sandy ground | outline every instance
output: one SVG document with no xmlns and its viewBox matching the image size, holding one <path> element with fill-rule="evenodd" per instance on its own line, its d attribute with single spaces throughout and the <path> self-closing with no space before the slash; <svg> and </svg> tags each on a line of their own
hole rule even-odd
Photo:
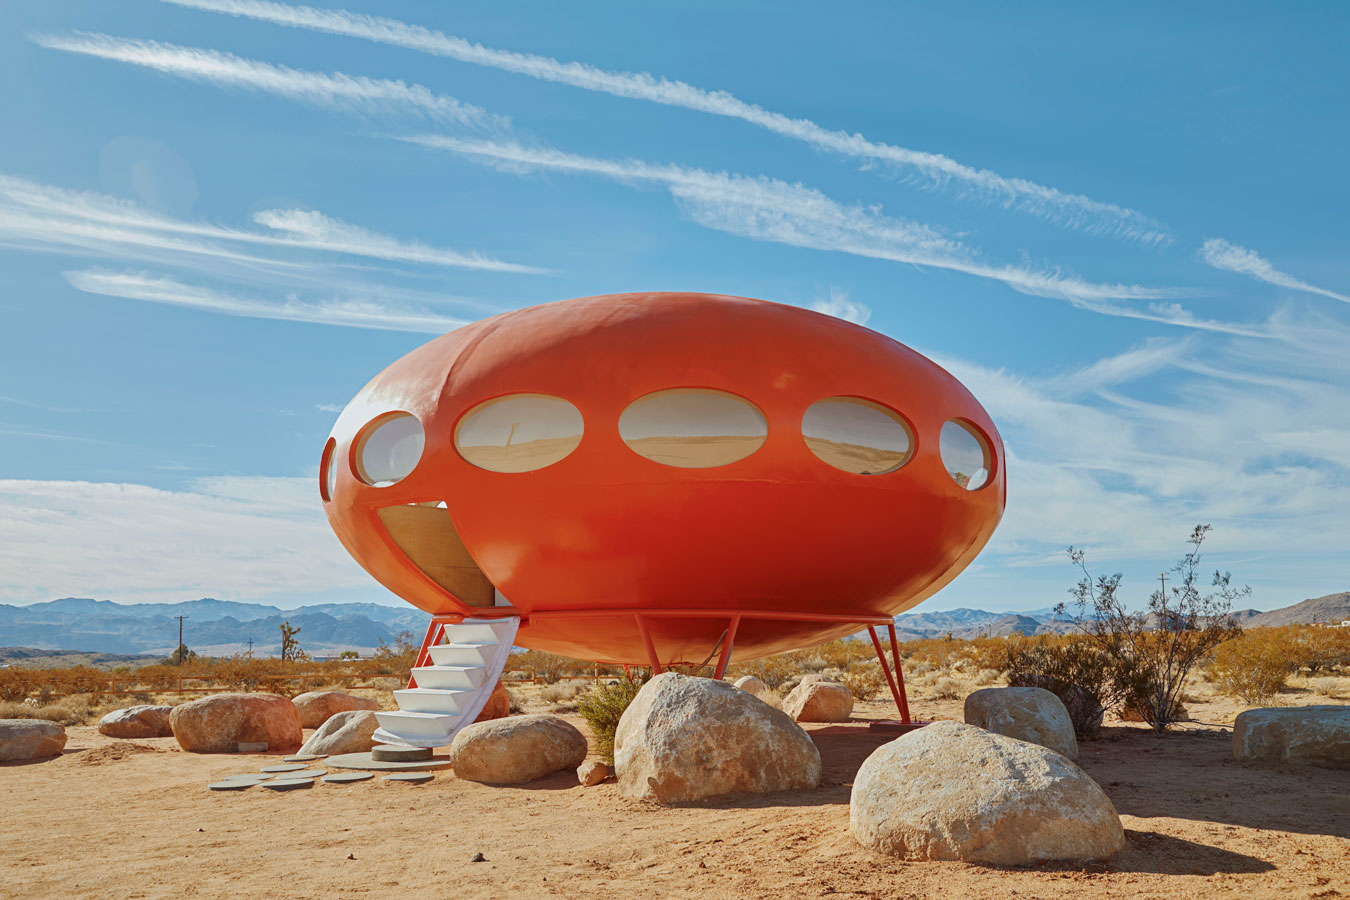
<svg viewBox="0 0 1350 900">
<path fill-rule="evenodd" d="M 275 757 L 194 755 L 179 751 L 172 740 L 115 741 L 88 727 L 71 727 L 66 754 L 52 760 L 0 765 L 0 898 L 168 898 L 199 897 L 373 898 L 420 896 L 467 898 L 761 898 L 806 897 L 1107 898 L 1198 897 L 1295 900 L 1350 896 L 1350 772 L 1249 766 L 1232 761 L 1226 729 L 1234 708 L 1200 703 L 1192 710 L 1201 722 L 1162 738 L 1134 725 L 1110 725 L 1102 740 L 1085 744 L 1080 765 L 1106 788 L 1122 816 L 1129 848 L 1108 863 L 1008 869 L 947 863 L 905 863 L 862 849 L 847 832 L 850 785 L 861 760 L 888 738 L 868 734 L 866 720 L 893 717 L 893 709 L 879 702 L 860 704 L 851 725 L 809 726 L 823 756 L 823 782 L 815 792 L 731 798 L 672 810 L 622 798 L 613 782 L 583 789 L 569 772 L 523 787 L 492 787 L 460 781 L 447 772 L 423 786 L 370 782 L 279 794 L 256 788 L 232 793 L 208 792 L 206 783 L 229 773 L 255 771 Z M 960 718 L 960 702 L 916 699 L 916 712 L 931 718 Z"/>
</svg>

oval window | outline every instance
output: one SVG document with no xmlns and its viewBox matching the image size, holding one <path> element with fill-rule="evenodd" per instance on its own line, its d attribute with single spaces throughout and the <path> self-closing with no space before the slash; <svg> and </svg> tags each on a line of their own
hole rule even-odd
<svg viewBox="0 0 1350 900">
<path fill-rule="evenodd" d="M 487 401 L 475 407 L 462 418 L 455 432 L 455 448 L 466 461 L 485 470 L 506 473 L 519 473 L 543 468 L 564 459 L 580 444 L 584 429 L 583 418 L 575 406 L 559 397 L 542 394 L 514 394 Z"/>
<path fill-rule="evenodd" d="M 767 436 L 767 421 L 756 405 L 736 395 L 712 389 L 673 389 L 654 392 L 634 400 L 622 413 L 619 420 L 620 436 L 633 451 L 646 458 L 666 465 L 688 468 L 704 468 L 728 464 L 750 456 L 762 446 Z"/>
<path fill-rule="evenodd" d="M 398 482 L 411 473 L 421 458 L 425 441 L 422 425 L 416 417 L 406 412 L 397 412 L 380 417 L 368 424 L 358 439 L 354 458 L 357 476 L 367 484 L 378 487 L 388 486 Z"/>
<path fill-rule="evenodd" d="M 857 398 L 836 397 L 820 400 L 809 407 L 803 417 L 802 430 L 806 445 L 819 459 L 834 467 L 850 473 L 865 475 L 883 474 L 896 470 L 907 462 L 912 452 L 913 444 L 909 428 L 896 413 L 878 404 Z"/>
<path fill-rule="evenodd" d="M 333 458 L 336 445 L 335 439 L 330 438 L 326 444 L 321 459 L 321 495 L 324 502 L 331 501 L 335 493 L 336 485 L 336 467 L 333 463 Z"/>
<path fill-rule="evenodd" d="M 972 426 L 960 420 L 952 419 L 943 424 L 940 439 L 940 453 L 945 467 L 955 482 L 964 489 L 972 491 L 984 486 L 989 479 L 991 463 L 990 452 L 985 438 Z"/>
</svg>

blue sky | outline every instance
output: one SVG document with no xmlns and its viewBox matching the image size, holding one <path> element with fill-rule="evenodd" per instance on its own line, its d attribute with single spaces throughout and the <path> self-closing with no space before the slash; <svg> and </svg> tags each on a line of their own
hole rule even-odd
<svg viewBox="0 0 1350 900">
<path fill-rule="evenodd" d="M 859 320 L 931 356 L 965 381 L 999 423 L 1009 454 L 1009 511 L 984 555 L 925 608 L 1039 609 L 1063 598 L 1074 577 L 1062 550 L 1077 543 L 1100 571 L 1121 571 L 1140 600 L 1198 521 L 1214 524 L 1209 560 L 1256 588 L 1252 605 L 1269 608 L 1348 588 L 1346 534 L 1350 519 L 1350 172 L 1350 61 L 1342 50 L 1350 13 L 1343 4 L 1156 4 L 1111 11 L 1072 5 L 597 4 L 367 3 L 313 7 L 247 0 L 134 0 L 0 6 L 0 448 L 0 603 L 77 595 L 158 602 L 209 596 L 291 605 L 322 600 L 396 602 L 346 557 L 321 516 L 314 471 L 335 412 L 378 370 L 437 333 L 499 311 L 567 297 L 635 290 L 697 290 L 775 299 Z"/>
</svg>

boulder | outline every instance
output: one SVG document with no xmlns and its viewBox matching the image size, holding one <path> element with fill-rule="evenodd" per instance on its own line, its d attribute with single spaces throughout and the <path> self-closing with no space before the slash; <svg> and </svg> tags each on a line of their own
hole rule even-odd
<svg viewBox="0 0 1350 900">
<path fill-rule="evenodd" d="M 334 714 L 309 736 L 300 749 L 299 754 L 334 755 L 368 752 L 374 745 L 373 734 L 378 725 L 374 712 L 369 710 L 353 710 Z"/>
<path fill-rule="evenodd" d="M 577 770 L 578 779 L 583 786 L 593 786 L 601 783 L 609 777 L 610 770 L 608 765 L 598 759 L 593 759 L 583 762 Z"/>
<path fill-rule="evenodd" d="M 503 718 L 510 715 L 510 697 L 506 687 L 499 681 L 494 688 L 492 693 L 474 722 L 480 722 Z"/>
<path fill-rule="evenodd" d="M 670 804 L 735 793 L 814 789 L 819 783 L 821 766 L 819 752 L 809 736 L 785 713 L 724 682 L 667 672 L 650 679 L 641 689 L 621 717 L 615 736 L 615 766 L 621 791 L 626 796 Z"/>
<path fill-rule="evenodd" d="M 265 693 L 224 693 L 178 705 L 173 708 L 170 719 L 173 735 L 182 749 L 192 752 L 217 753 L 233 753 L 239 743 L 266 743 L 268 751 L 292 751 L 302 744 L 302 728 L 299 712 L 290 699 L 280 695 Z"/>
<path fill-rule="evenodd" d="M 964 706 L 964 718 L 966 723 L 1009 737 L 1041 745 L 1060 753 L 1070 759 L 1077 759 L 1078 747 L 1073 726 L 1066 707 L 1054 693 L 1038 687 L 981 688 L 967 696 Z"/>
<path fill-rule="evenodd" d="M 98 729 L 101 734 L 114 738 L 131 739 L 166 737 L 172 736 L 170 722 L 171 706 L 140 705 L 112 711 L 105 715 L 99 722 Z"/>
<path fill-rule="evenodd" d="M 872 752 L 855 776 L 850 805 L 850 831 L 863 846 L 904 859 L 957 860 L 995 865 L 1027 865 L 1046 860 L 1104 858 L 1121 850 L 1126 842 L 1120 820 L 1109 798 L 1093 780 L 1059 752 L 960 723 L 943 720 L 904 735 Z"/>
<path fill-rule="evenodd" d="M 782 710 L 798 722 L 843 722 L 848 720 L 853 710 L 854 700 L 852 693 L 847 687 L 827 680 L 822 676 L 808 675 L 791 691 L 781 704 Z"/>
<path fill-rule="evenodd" d="M 337 713 L 358 710 L 379 710 L 378 703 L 373 700 L 352 695 L 339 691 L 304 692 L 292 699 L 300 715 L 302 728 L 317 728 Z"/>
<path fill-rule="evenodd" d="M 518 784 L 533 781 L 560 770 L 577 768 L 586 758 L 588 747 L 585 736 L 563 718 L 550 715 L 522 715 L 471 724 L 458 733 L 450 748 L 450 761 L 457 776 L 466 780 L 491 784 Z"/>
<path fill-rule="evenodd" d="M 761 680 L 756 677 L 747 675 L 740 678 L 733 683 L 735 687 L 757 696 L 763 693 L 767 690 L 766 686 Z"/>
<path fill-rule="evenodd" d="M 1232 737 L 1233 756 L 1240 761 L 1261 761 L 1308 764 L 1331 768 L 1350 769 L 1350 705 L 1323 705 L 1294 708 L 1262 708 L 1245 710 L 1236 717 Z"/>
<path fill-rule="evenodd" d="M 1103 722 L 1105 709 L 1092 692 L 1082 685 L 1061 679 L 1035 674 L 1025 674 L 1011 679 L 1011 685 L 1015 687 L 1039 687 L 1049 690 L 1057 696 L 1064 705 L 1074 726 L 1076 735 L 1091 737 L 1098 735 Z"/>
<path fill-rule="evenodd" d="M 0 719 L 0 762 L 22 761 L 59 755 L 65 746 L 67 739 L 63 725 L 38 719 Z"/>
</svg>

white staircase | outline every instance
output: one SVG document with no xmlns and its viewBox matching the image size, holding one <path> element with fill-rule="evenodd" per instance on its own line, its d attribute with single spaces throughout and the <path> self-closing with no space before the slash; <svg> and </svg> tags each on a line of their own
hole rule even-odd
<svg viewBox="0 0 1350 900">
<path fill-rule="evenodd" d="M 448 745 L 460 728 L 473 722 L 490 696 L 506 664 L 520 621 L 517 616 L 488 619 L 465 619 L 461 623 L 445 625 L 441 641 L 427 648 L 434 665 L 414 667 L 412 673 L 418 687 L 393 691 L 399 711 L 375 713 L 380 726 L 373 735 L 376 743 L 392 743 L 434 748 Z"/>
</svg>

